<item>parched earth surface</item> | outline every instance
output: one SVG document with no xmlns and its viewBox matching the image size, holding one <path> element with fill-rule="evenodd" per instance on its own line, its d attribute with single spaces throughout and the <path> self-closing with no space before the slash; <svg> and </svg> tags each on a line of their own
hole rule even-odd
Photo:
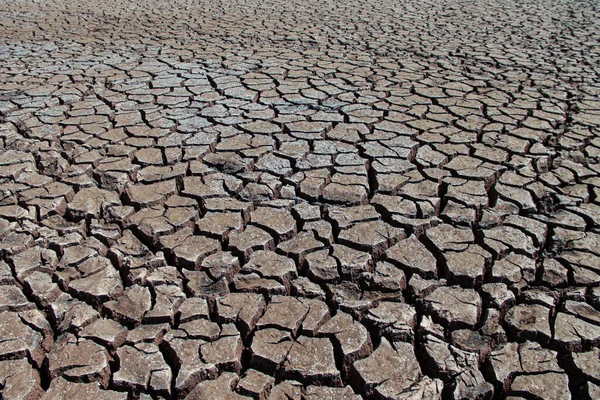
<svg viewBox="0 0 600 400">
<path fill-rule="evenodd" d="M 0 3 L 0 398 L 7 399 L 522 399 L 600 399 L 600 6 L 597 1 L 421 0 L 240 1 L 72 0 L 43 1 L 9 0 Z"/>
</svg>

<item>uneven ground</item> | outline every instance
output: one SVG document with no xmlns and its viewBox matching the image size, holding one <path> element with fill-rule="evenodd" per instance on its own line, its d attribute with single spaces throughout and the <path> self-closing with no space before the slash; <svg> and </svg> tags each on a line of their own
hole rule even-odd
<svg viewBox="0 0 600 400">
<path fill-rule="evenodd" d="M 0 4 L 0 386 L 4 399 L 438 399 L 569 399 L 600 398 L 600 48 L 600 5 L 594 1 L 384 0 L 278 1 L 38 1 L 16 0 Z"/>
</svg>

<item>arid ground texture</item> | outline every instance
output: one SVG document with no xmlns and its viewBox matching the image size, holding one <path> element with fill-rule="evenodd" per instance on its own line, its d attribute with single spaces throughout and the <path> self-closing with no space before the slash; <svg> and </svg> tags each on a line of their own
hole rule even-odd
<svg viewBox="0 0 600 400">
<path fill-rule="evenodd" d="M 95 400 L 206 399 L 212 400 L 505 399 L 600 399 L 600 2 L 588 0 L 373 0 L 207 0 L 203 1 L 115 0 L 5 0 L 0 3 L 0 390 L 2 399 Z"/>
</svg>

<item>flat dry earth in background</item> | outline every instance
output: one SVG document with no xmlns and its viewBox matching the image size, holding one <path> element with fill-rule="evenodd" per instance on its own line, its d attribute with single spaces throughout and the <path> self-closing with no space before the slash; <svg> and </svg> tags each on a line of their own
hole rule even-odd
<svg viewBox="0 0 600 400">
<path fill-rule="evenodd" d="M 600 6 L 596 1 L 465 0 L 439 1 L 255 1 L 39 1 L 15 0 L 0 4 L 0 387 L 3 399 L 448 399 L 599 399 L 600 395 Z"/>
</svg>

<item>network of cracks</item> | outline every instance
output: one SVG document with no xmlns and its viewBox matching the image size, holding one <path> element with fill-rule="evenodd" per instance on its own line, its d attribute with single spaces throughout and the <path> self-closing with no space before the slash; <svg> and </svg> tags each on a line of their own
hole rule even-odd
<svg viewBox="0 0 600 400">
<path fill-rule="evenodd" d="M 600 399 L 600 47 L 600 6 L 594 1 L 357 1 L 117 1 L 12 1 L 0 5 L 0 399 L 295 399 Z"/>
</svg>

